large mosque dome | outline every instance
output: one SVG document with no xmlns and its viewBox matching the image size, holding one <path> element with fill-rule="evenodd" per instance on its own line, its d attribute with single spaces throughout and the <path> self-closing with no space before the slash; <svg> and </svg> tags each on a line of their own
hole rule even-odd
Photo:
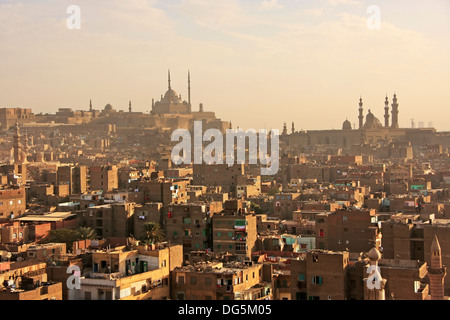
<svg viewBox="0 0 450 320">
<path fill-rule="evenodd" d="M 383 126 L 379 119 L 374 116 L 369 109 L 367 116 L 366 117 L 366 121 L 364 125 L 364 129 L 375 129 L 382 128 Z"/>
</svg>

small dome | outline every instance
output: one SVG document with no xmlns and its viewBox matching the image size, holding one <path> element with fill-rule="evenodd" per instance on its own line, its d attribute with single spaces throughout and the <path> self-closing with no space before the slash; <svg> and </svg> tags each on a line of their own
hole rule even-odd
<svg viewBox="0 0 450 320">
<path fill-rule="evenodd" d="M 106 111 L 110 111 L 114 108 L 110 105 L 112 104 L 107 104 L 104 109 Z"/>
<path fill-rule="evenodd" d="M 369 259 L 373 261 L 377 261 L 381 259 L 381 254 L 374 246 L 368 253 L 367 255 Z"/>
<path fill-rule="evenodd" d="M 352 130 L 352 126 L 350 121 L 346 120 L 347 121 L 344 121 L 342 128 L 342 130 Z"/>
</svg>

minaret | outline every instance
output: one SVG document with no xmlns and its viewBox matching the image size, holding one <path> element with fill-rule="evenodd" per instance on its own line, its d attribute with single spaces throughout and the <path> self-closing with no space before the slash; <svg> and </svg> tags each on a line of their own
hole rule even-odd
<svg viewBox="0 0 450 320">
<path fill-rule="evenodd" d="M 291 131 L 293 135 L 295 132 L 295 127 L 294 122 L 292 122 L 292 126 Z"/>
<path fill-rule="evenodd" d="M 386 94 L 385 103 L 385 113 L 384 117 L 385 119 L 385 127 L 389 127 L 389 117 L 390 119 L 389 110 L 389 103 L 387 95 Z"/>
<path fill-rule="evenodd" d="M 189 110 L 191 110 L 191 83 L 190 76 L 190 72 L 188 69 L 188 98 Z"/>
<path fill-rule="evenodd" d="M 392 106 L 392 123 L 391 127 L 394 128 L 399 128 L 398 119 L 398 112 L 399 114 L 398 107 L 397 98 L 396 94 L 394 94 Z"/>
<path fill-rule="evenodd" d="M 90 106 L 89 111 L 92 112 L 93 111 L 92 100 L 90 100 Z"/>
<path fill-rule="evenodd" d="M 171 81 L 170 72 L 170 68 L 168 71 L 168 84 L 169 100 L 169 106 L 171 102 Z"/>
<path fill-rule="evenodd" d="M 199 112 L 204 112 L 204 110 L 203 103 L 200 103 L 199 106 Z"/>
<path fill-rule="evenodd" d="M 359 108 L 359 129 L 363 129 L 363 123 L 364 119 L 363 110 L 363 106 L 362 97 L 360 97 Z"/>
<path fill-rule="evenodd" d="M 13 137 L 14 143 L 13 142 L 14 154 L 14 164 L 21 164 L 23 159 L 21 159 L 21 144 L 20 140 L 21 136 L 20 135 L 20 131 L 18 123 L 16 121 L 15 128 L 15 133 Z"/>
<path fill-rule="evenodd" d="M 130 100 L 129 102 L 129 113 L 133 112 L 132 111 L 132 105 Z"/>
<path fill-rule="evenodd" d="M 370 260 L 370 265 L 367 270 L 369 276 L 364 279 L 365 286 L 364 295 L 364 300 L 385 300 L 385 288 L 387 280 L 382 278 L 379 267 L 378 266 L 378 262 L 381 258 L 381 253 L 374 247 L 366 254 Z"/>
<path fill-rule="evenodd" d="M 431 247 L 431 262 L 428 268 L 428 274 L 430 281 L 430 288 L 431 300 L 444 300 L 444 279 L 447 273 L 447 269 L 442 263 L 441 248 L 437 237 L 435 234 Z"/>
<path fill-rule="evenodd" d="M 286 121 L 283 126 L 283 130 L 282 135 L 287 135 L 287 126 Z"/>
</svg>

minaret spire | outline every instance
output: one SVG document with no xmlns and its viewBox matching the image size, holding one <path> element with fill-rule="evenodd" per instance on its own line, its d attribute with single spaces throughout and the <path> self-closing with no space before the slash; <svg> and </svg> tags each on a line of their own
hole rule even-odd
<svg viewBox="0 0 450 320">
<path fill-rule="evenodd" d="M 391 106 L 392 106 L 392 112 L 391 110 L 392 116 L 392 123 L 391 127 L 394 128 L 399 128 L 398 117 L 399 109 L 398 111 L 398 106 L 397 97 L 396 93 L 394 93 L 393 102 Z"/>
<path fill-rule="evenodd" d="M 170 91 L 171 87 L 171 81 L 170 68 L 168 71 L 168 88 Z"/>
<path fill-rule="evenodd" d="M 444 300 L 445 297 L 444 292 L 444 279 L 447 274 L 447 269 L 442 263 L 442 259 L 441 248 L 438 240 L 437 235 L 435 235 L 432 242 L 431 249 L 431 262 L 428 268 L 428 276 L 430 280 L 430 290 L 431 300 Z"/>
<path fill-rule="evenodd" d="M 390 118 L 389 111 L 389 101 L 386 93 L 385 104 L 385 117 L 384 115 L 385 121 L 385 127 L 388 128 L 389 126 L 389 116 Z"/>
<path fill-rule="evenodd" d="M 171 103 L 171 84 L 170 69 L 168 71 L 168 85 L 169 101 L 169 107 Z"/>
<path fill-rule="evenodd" d="M 190 107 L 191 105 L 191 83 L 190 76 L 190 72 L 188 69 L 188 101 Z"/>
<path fill-rule="evenodd" d="M 359 129 L 363 129 L 363 123 L 364 119 L 363 110 L 363 103 L 362 98 L 360 95 L 359 110 Z"/>
</svg>

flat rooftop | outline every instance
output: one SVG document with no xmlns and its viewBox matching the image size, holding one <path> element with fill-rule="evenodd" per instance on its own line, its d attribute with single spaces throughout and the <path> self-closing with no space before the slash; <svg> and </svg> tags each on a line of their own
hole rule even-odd
<svg viewBox="0 0 450 320">
<path fill-rule="evenodd" d="M 17 218 L 15 221 L 34 222 L 55 222 L 67 219 L 68 218 L 75 216 L 76 215 L 69 212 L 55 212 L 51 213 L 42 215 L 29 215 Z"/>
</svg>

